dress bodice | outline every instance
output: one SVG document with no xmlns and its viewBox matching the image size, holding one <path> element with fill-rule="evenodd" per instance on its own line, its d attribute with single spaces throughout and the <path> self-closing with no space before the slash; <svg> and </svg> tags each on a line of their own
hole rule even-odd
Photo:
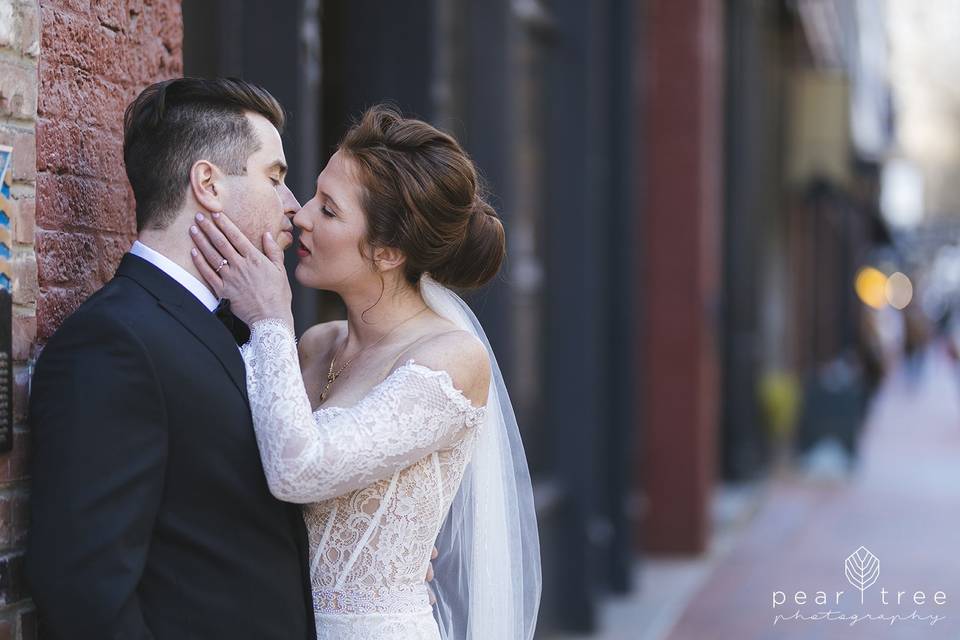
<svg viewBox="0 0 960 640">
<path fill-rule="evenodd" d="M 430 369 L 411 360 L 398 367 L 352 407 L 324 407 L 312 412 L 302 379 L 293 334 L 283 323 L 268 320 L 253 324 L 250 342 L 243 347 L 252 417 L 268 483 L 275 497 L 303 504 L 310 543 L 310 573 L 318 619 L 323 616 L 371 616 L 388 624 L 399 624 L 404 616 L 419 617 L 418 625 L 426 624 L 423 614 L 431 612 L 424 578 L 434 543 L 467 467 L 477 428 L 485 417 L 485 407 L 475 407 L 455 386 L 448 372 Z M 368 637 L 422 637 L 409 630 L 395 634 L 375 634 Z"/>
</svg>

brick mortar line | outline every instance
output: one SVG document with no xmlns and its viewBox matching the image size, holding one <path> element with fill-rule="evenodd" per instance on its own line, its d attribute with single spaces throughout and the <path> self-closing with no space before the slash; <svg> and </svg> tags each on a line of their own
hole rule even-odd
<svg viewBox="0 0 960 640">
<path fill-rule="evenodd" d="M 32 69 L 36 70 L 38 67 L 39 56 L 35 58 L 22 54 L 11 48 L 0 48 L 0 62 L 7 62 L 26 70 Z"/>
<path fill-rule="evenodd" d="M 125 186 L 129 183 L 125 179 L 121 181 L 95 176 L 80 175 L 69 171 L 55 171 L 48 169 L 37 170 L 37 176 L 44 175 L 51 176 L 80 178 L 84 180 L 89 180 L 98 182 L 109 186 L 113 186 L 117 185 L 121 186 Z"/>
<path fill-rule="evenodd" d="M 35 198 L 35 182 L 15 181 L 11 184 L 11 194 L 14 199 L 18 200 Z"/>
<path fill-rule="evenodd" d="M 5 117 L 0 120 L 0 126 L 8 128 L 23 133 L 36 133 L 36 125 L 38 121 L 36 114 L 32 118 L 14 117 Z"/>
<path fill-rule="evenodd" d="M 136 232 L 129 233 L 110 231 L 102 231 L 97 229 L 81 228 L 74 225 L 67 225 L 69 226 L 53 229 L 36 226 L 35 231 L 42 231 L 50 233 L 57 233 L 80 234 L 87 235 L 93 237 L 117 239 L 125 239 L 131 236 L 136 236 Z"/>
</svg>

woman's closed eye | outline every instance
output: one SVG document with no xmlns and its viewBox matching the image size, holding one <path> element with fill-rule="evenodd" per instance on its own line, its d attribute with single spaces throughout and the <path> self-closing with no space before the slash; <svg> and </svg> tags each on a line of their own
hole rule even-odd
<svg viewBox="0 0 960 640">
<path fill-rule="evenodd" d="M 326 216 L 329 217 L 336 217 L 336 215 L 330 208 L 325 205 L 324 204 L 321 208 L 322 213 Z"/>
</svg>

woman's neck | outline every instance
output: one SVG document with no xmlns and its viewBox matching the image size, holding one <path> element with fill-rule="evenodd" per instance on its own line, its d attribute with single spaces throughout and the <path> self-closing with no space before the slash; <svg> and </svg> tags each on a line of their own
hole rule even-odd
<svg viewBox="0 0 960 640">
<path fill-rule="evenodd" d="M 419 292 L 412 287 L 404 287 L 399 291 L 392 290 L 387 284 L 381 298 L 379 281 L 373 290 L 358 291 L 347 294 L 341 294 L 347 309 L 348 337 L 343 353 L 354 353 L 372 345 L 405 322 L 423 311 L 427 306 Z"/>
</svg>

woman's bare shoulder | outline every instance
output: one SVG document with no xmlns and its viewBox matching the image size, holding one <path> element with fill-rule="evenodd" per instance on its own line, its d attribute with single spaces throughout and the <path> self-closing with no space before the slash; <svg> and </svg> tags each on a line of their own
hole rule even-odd
<svg viewBox="0 0 960 640">
<path fill-rule="evenodd" d="M 396 363 L 397 368 L 412 359 L 418 364 L 437 371 L 447 371 L 456 387 L 476 406 L 483 405 L 486 401 L 490 378 L 490 362 L 484 344 L 470 332 L 454 328 L 432 334 L 420 340 L 401 354 Z"/>
</svg>

